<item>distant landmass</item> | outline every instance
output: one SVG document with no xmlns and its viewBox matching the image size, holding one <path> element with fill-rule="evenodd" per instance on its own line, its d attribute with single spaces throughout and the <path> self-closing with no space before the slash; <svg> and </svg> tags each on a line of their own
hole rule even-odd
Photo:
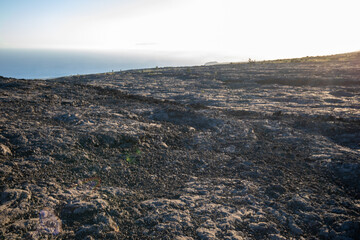
<svg viewBox="0 0 360 240">
<path fill-rule="evenodd" d="M 212 62 L 208 62 L 204 64 L 206 66 L 215 65 L 219 63 L 216 61 L 210 61 Z"/>
</svg>

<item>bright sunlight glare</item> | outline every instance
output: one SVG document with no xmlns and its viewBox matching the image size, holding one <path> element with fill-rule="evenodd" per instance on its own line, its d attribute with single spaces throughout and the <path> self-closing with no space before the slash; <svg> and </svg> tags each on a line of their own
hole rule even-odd
<svg viewBox="0 0 360 240">
<path fill-rule="evenodd" d="M 265 59 L 339 53 L 359 50 L 360 33 L 357 29 L 360 18 L 358 11 L 360 6 L 359 1 L 349 0 L 340 1 L 326 0 L 298 0 L 294 1 L 278 0 L 163 0 L 125 0 L 121 1 L 109 0 L 50 1 L 40 0 L 29 1 L 21 0 L 0 1 L 0 48 L 28 48 L 106 50 L 156 53 L 163 52 L 187 55 L 205 54 L 224 61 L 231 61 L 244 56 Z"/>
</svg>

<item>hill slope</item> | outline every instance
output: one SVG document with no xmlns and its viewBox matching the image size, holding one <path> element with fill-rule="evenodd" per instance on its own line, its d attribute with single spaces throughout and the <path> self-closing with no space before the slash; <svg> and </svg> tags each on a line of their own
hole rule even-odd
<svg viewBox="0 0 360 240">
<path fill-rule="evenodd" d="M 359 54 L 355 53 L 344 62 L 339 56 L 330 61 L 272 62 L 179 68 L 146 69 L 102 74 L 68 77 L 44 81 L 0 78 L 1 115 L 0 120 L 0 177 L 1 183 L 0 238 L 11 239 L 21 238 L 86 239 L 286 239 L 302 237 L 306 239 L 356 239 L 360 234 L 360 117 Z"/>
</svg>

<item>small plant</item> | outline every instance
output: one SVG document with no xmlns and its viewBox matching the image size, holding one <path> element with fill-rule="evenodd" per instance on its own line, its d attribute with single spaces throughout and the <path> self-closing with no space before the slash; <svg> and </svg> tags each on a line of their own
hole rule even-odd
<svg viewBox="0 0 360 240">
<path fill-rule="evenodd" d="M 134 162 L 134 160 L 132 156 L 128 154 L 126 154 L 125 159 L 128 163 L 133 164 Z"/>
<path fill-rule="evenodd" d="M 127 152 L 125 155 L 125 160 L 130 164 L 135 164 L 136 162 L 136 157 L 141 155 L 142 152 L 141 152 L 139 148 L 138 148 L 132 153 Z"/>
</svg>

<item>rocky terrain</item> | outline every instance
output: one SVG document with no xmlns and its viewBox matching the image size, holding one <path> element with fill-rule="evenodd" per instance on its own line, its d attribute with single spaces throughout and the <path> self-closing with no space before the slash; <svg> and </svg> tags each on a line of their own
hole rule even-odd
<svg viewBox="0 0 360 240">
<path fill-rule="evenodd" d="M 340 239 L 360 239 L 360 52 L 327 57 L 176 68 L 158 68 L 68 77 L 46 80 L 25 80 L 0 78 L 0 239 L 175 239 L 179 240 L 202 239 Z"/>
</svg>

